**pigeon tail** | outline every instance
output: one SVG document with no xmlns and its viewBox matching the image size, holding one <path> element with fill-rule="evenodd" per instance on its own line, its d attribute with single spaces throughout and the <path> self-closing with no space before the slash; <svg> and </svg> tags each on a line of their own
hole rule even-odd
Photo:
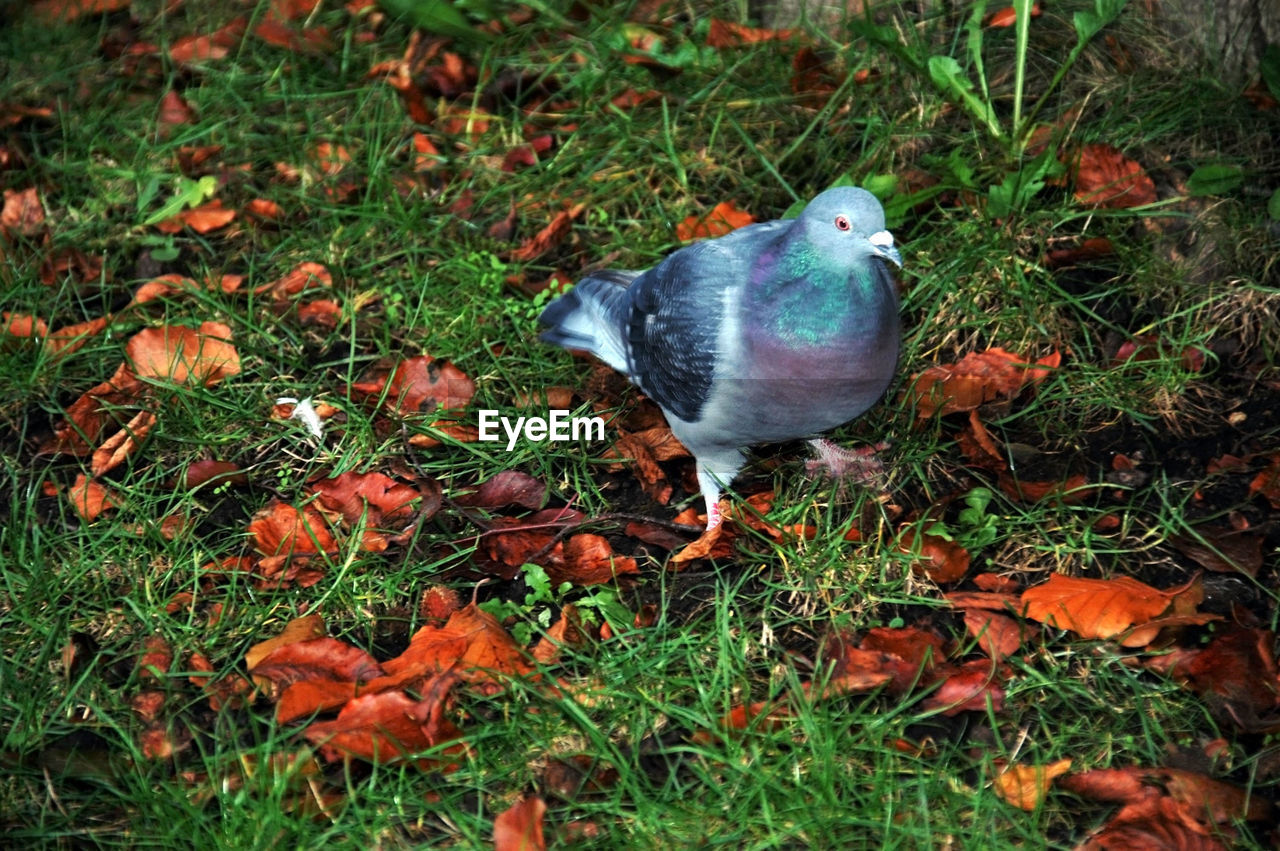
<svg viewBox="0 0 1280 851">
<path fill-rule="evenodd" d="M 613 368 L 625 374 L 629 373 L 625 334 L 629 303 L 627 285 L 641 273 L 610 271 L 591 276 L 578 283 L 571 291 L 548 304 L 539 317 L 539 322 L 549 327 L 540 334 L 540 340 L 566 348 L 587 351 L 595 355 Z"/>
</svg>

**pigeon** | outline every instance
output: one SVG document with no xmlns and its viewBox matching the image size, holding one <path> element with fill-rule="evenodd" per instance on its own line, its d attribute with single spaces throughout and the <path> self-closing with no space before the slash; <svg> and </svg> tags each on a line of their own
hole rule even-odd
<svg viewBox="0 0 1280 851">
<path fill-rule="evenodd" d="M 885 224 L 883 207 L 871 193 L 855 187 L 836 187 L 818 194 L 796 218 L 758 223 L 677 250 L 646 271 L 603 271 L 591 274 L 545 307 L 538 320 L 546 327 L 539 339 L 568 349 L 588 351 L 623 374 L 661 407 L 673 432 L 695 458 L 697 479 L 706 504 L 708 532 L 721 524 L 720 495 L 745 464 L 745 447 L 811 437 L 856 418 L 880 400 L 895 374 L 900 342 L 899 301 L 891 264 L 900 268 L 903 261 Z M 826 463 L 836 459 L 843 450 L 811 440 Z"/>
</svg>

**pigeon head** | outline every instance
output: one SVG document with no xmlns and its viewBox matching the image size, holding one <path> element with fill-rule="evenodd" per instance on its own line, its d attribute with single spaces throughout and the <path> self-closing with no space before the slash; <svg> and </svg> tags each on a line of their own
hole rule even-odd
<svg viewBox="0 0 1280 851">
<path fill-rule="evenodd" d="M 882 259 L 901 267 L 902 261 L 891 234 L 886 230 L 882 204 L 868 191 L 853 187 L 839 187 L 823 191 L 805 207 L 796 223 L 803 229 L 804 237 L 815 252 L 829 261 L 851 266 L 863 263 L 870 257 Z"/>
</svg>

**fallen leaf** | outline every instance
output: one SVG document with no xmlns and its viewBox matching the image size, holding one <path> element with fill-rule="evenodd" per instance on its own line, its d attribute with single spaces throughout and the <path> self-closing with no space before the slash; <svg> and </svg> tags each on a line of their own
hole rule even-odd
<svg viewBox="0 0 1280 851">
<path fill-rule="evenodd" d="M 511 258 L 514 262 L 523 263 L 530 262 L 557 247 L 568 233 L 574 220 L 585 210 L 586 205 L 579 203 L 561 211 L 540 231 L 511 252 Z"/>
<path fill-rule="evenodd" d="M 1124 576 L 1106 580 L 1072 577 L 1054 573 L 1046 582 L 1028 589 L 1021 595 L 1021 606 L 1027 618 L 1061 629 L 1070 630 L 1086 638 L 1110 639 L 1119 638 L 1121 645 L 1127 647 L 1142 647 L 1153 639 L 1158 629 L 1141 627 L 1170 610 L 1176 597 L 1183 589 L 1161 591 L 1130 577 Z"/>
<path fill-rule="evenodd" d="M 596 534 L 578 534 L 569 538 L 564 547 L 564 566 L 549 565 L 547 569 L 550 579 L 557 584 L 569 582 L 578 587 L 607 583 L 620 576 L 639 572 L 635 559 L 628 557 L 615 555 L 606 539 Z"/>
<path fill-rule="evenodd" d="M 88 478 L 83 473 L 78 475 L 74 483 L 67 491 L 67 497 L 78 514 L 87 522 L 92 522 L 105 512 L 119 507 L 121 503 L 118 497 L 98 482 Z"/>
<path fill-rule="evenodd" d="M 742 46 L 765 42 L 790 40 L 796 37 L 798 30 L 790 29 L 777 30 L 773 29 L 755 28 L 717 18 L 711 18 L 706 44 L 710 47 L 719 49 Z"/>
<path fill-rule="evenodd" d="M 490 509 L 516 505 L 533 510 L 541 509 L 547 498 L 547 485 L 526 473 L 513 470 L 500 472 L 489 478 L 477 488 L 467 490 L 455 495 L 452 500 L 458 505 L 479 507 Z"/>
<path fill-rule="evenodd" d="M 4 189 L 4 204 L 0 211 L 0 230 L 11 235 L 34 236 L 44 229 L 45 215 L 38 191 L 34 186 L 21 190 Z"/>
<path fill-rule="evenodd" d="M 1129 208 L 1151 204 L 1158 200 L 1155 185 L 1139 164 L 1125 157 L 1119 150 L 1108 144 L 1096 143 L 1083 146 L 1078 152 L 1072 165 L 1076 199 L 1089 206 L 1117 209 Z"/>
<path fill-rule="evenodd" d="M 240 363 L 237 351 L 230 342 L 231 332 L 229 327 L 220 323 L 204 322 L 196 329 L 179 326 L 164 326 L 146 329 L 135 334 L 126 345 L 126 354 L 136 374 L 142 378 L 158 379 L 181 385 L 190 382 L 212 387 L 227 377 L 240 373 Z"/>
<path fill-rule="evenodd" d="M 494 819 L 494 851 L 543 851 L 546 847 L 543 832 L 542 820 L 546 810 L 546 804 L 540 797 L 532 796 L 521 799 Z"/>
<path fill-rule="evenodd" d="M 993 784 L 996 794 L 1003 800 L 1012 805 L 1028 811 L 1034 811 L 1040 806 L 1054 779 L 1070 770 L 1073 761 L 1069 758 L 1056 761 L 1048 765 L 1009 765 L 997 775 Z"/>
<path fill-rule="evenodd" d="M 710 211 L 702 216 L 692 215 L 683 220 L 676 228 L 676 238 L 685 243 L 697 239 L 722 236 L 744 226 L 756 222 L 751 214 L 736 207 L 732 201 L 722 201 Z"/>
<path fill-rule="evenodd" d="M 898 544 L 898 552 L 919 557 L 910 565 L 913 571 L 927 575 L 932 581 L 942 584 L 956 582 L 962 579 L 968 570 L 971 558 L 969 552 L 959 544 L 937 535 L 919 531 L 912 525 L 902 531 Z"/>
<path fill-rule="evenodd" d="M 1056 351 L 1032 363 L 999 347 L 978 353 L 970 353 L 955 365 L 939 365 L 930 367 L 913 378 L 906 394 L 908 403 L 914 404 L 917 418 L 930 418 L 936 413 L 945 414 L 972 410 L 986 403 L 1002 398 L 1012 399 L 1028 384 L 1039 383 L 1061 364 L 1061 354 Z"/>
</svg>

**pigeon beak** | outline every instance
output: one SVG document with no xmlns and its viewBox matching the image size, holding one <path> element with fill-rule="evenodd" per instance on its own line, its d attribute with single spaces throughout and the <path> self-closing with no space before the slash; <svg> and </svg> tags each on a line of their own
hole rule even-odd
<svg viewBox="0 0 1280 851">
<path fill-rule="evenodd" d="M 897 268 L 902 268 L 902 259 L 898 250 L 894 245 L 893 236 L 887 230 L 874 233 L 868 239 L 875 250 L 876 254 L 882 258 L 891 261 Z"/>
</svg>

